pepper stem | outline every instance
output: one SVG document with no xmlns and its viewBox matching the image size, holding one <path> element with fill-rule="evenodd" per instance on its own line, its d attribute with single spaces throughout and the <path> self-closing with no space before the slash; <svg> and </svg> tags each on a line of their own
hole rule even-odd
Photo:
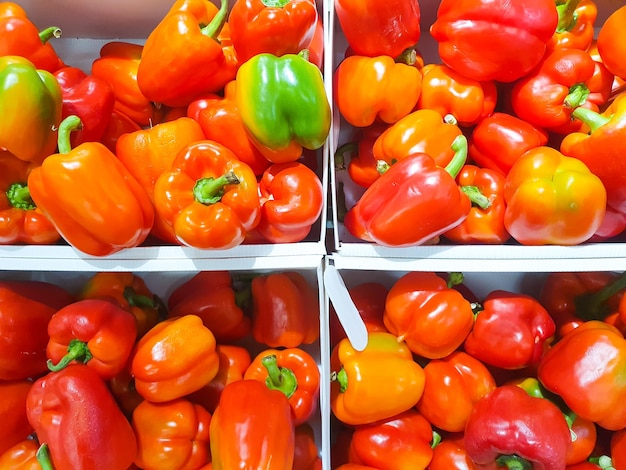
<svg viewBox="0 0 626 470">
<path fill-rule="evenodd" d="M 477 186 L 467 185 L 469 186 L 461 186 L 461 190 L 467 195 L 471 202 L 473 206 L 486 210 L 491 207 L 491 202 L 480 190 Z"/>
<path fill-rule="evenodd" d="M 201 28 L 201 33 L 217 41 L 220 33 L 226 21 L 228 14 L 228 0 L 221 0 L 220 8 L 216 14 L 212 19 L 209 24 Z"/>
<path fill-rule="evenodd" d="M 556 30 L 557 33 L 563 33 L 569 31 L 573 29 L 577 22 L 577 15 L 576 10 L 581 0 L 567 0 L 557 4 L 556 8 L 558 15 L 558 22 Z"/>
<path fill-rule="evenodd" d="M 510 470 L 532 470 L 532 464 L 525 459 L 515 454 L 511 455 L 501 455 L 496 458 L 496 463 L 497 465 L 505 467 Z"/>
<path fill-rule="evenodd" d="M 347 391 L 348 385 L 348 378 L 347 373 L 342 365 L 340 371 L 331 373 L 331 382 L 337 382 L 340 387 L 340 392 L 343 393 Z"/>
<path fill-rule="evenodd" d="M 334 165 L 336 170 L 344 170 L 346 167 L 345 160 L 346 162 L 345 154 L 352 154 L 357 152 L 359 146 L 357 142 L 348 142 L 343 144 L 337 148 L 334 154 Z"/>
<path fill-rule="evenodd" d="M 55 365 L 50 358 L 47 362 L 48 369 L 53 372 L 61 370 L 68 366 L 73 361 L 78 361 L 82 363 L 86 363 L 93 358 L 86 342 L 81 341 L 77 339 L 70 340 L 67 350 L 69 352 Z"/>
<path fill-rule="evenodd" d="M 36 453 L 36 458 L 42 470 L 54 470 L 49 451 L 48 445 L 45 443 L 41 444 Z"/>
<path fill-rule="evenodd" d="M 283 367 L 279 367 L 277 361 L 277 356 L 272 354 L 263 357 L 261 360 L 262 365 L 267 369 L 268 375 L 265 382 L 269 389 L 273 390 L 277 390 L 283 393 L 289 399 L 295 392 L 297 388 L 297 379 L 295 374 L 291 369 Z"/>
<path fill-rule="evenodd" d="M 65 154 L 71 151 L 70 135 L 72 131 L 82 128 L 82 121 L 78 116 L 74 115 L 67 116 L 60 124 L 58 131 L 58 150 L 60 154 Z"/>
<path fill-rule="evenodd" d="M 609 313 L 606 303 L 610 298 L 622 290 L 626 288 L 626 271 L 613 281 L 594 293 L 582 294 L 575 298 L 576 314 L 579 318 L 586 320 L 603 320 Z"/>
<path fill-rule="evenodd" d="M 445 171 L 449 173 L 455 179 L 465 164 L 467 159 L 468 149 L 467 139 L 463 134 L 457 136 L 452 143 L 451 148 L 455 153 L 452 159 L 445 168 Z"/>
<path fill-rule="evenodd" d="M 608 123 L 611 119 L 604 116 L 592 110 L 582 107 L 577 107 L 572 113 L 572 117 L 573 117 L 581 121 L 585 124 L 590 128 L 591 133 L 595 132 L 597 129 Z"/>
<path fill-rule="evenodd" d="M 452 288 L 455 286 L 462 284 L 464 281 L 464 277 L 463 273 L 459 272 L 450 272 L 448 275 L 447 282 L 447 286 L 448 288 Z"/>
<path fill-rule="evenodd" d="M 23 183 L 13 183 L 10 187 L 6 192 L 7 199 L 10 205 L 16 208 L 24 210 L 32 210 L 36 208 L 36 206 L 33 201 L 27 184 Z"/>
<path fill-rule="evenodd" d="M 564 105 L 572 109 L 577 108 L 582 105 L 586 102 L 590 92 L 589 88 L 583 83 L 579 83 L 572 86 L 569 90 L 569 94 L 565 97 L 564 101 Z"/>
<path fill-rule="evenodd" d="M 240 181 L 234 172 L 232 170 L 217 178 L 210 177 L 197 180 L 193 188 L 194 199 L 198 202 L 207 205 L 216 203 L 220 201 L 224 193 L 224 186 L 241 183 Z"/>
<path fill-rule="evenodd" d="M 591 457 L 589 458 L 589 462 L 597 465 L 603 470 L 616 470 L 613 464 L 611 457 L 610 457 L 606 455 L 600 455 L 602 456 L 595 457 Z"/>
<path fill-rule="evenodd" d="M 60 38 L 62 34 L 62 30 L 58 27 L 54 26 L 51 26 L 39 32 L 39 37 L 41 41 L 43 44 L 47 43 L 50 39 L 55 38 Z"/>
<path fill-rule="evenodd" d="M 407 48 L 397 57 L 394 60 L 395 63 L 400 63 L 412 66 L 416 63 L 417 59 L 417 51 L 413 48 Z"/>
<path fill-rule="evenodd" d="M 130 306 L 136 306 L 142 308 L 156 308 L 156 298 L 147 296 L 139 294 L 130 286 L 126 286 L 124 289 L 123 295 L 126 300 Z"/>
</svg>

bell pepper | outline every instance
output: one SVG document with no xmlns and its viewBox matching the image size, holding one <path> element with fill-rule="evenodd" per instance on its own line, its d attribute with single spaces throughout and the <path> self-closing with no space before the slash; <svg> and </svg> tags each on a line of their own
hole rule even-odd
<svg viewBox="0 0 626 470">
<path fill-rule="evenodd" d="M 293 412 L 293 425 L 298 426 L 308 421 L 317 410 L 320 390 L 320 375 L 317 362 L 309 353 L 300 348 L 285 348 L 283 349 L 264 349 L 256 355 L 244 375 L 244 379 L 249 379 L 261 381 L 270 389 L 280 391 L 285 394 L 288 399 Z"/>
<path fill-rule="evenodd" d="M 242 243 L 246 234 L 257 226 L 260 216 L 260 203 L 256 177 L 250 167 L 238 159 L 234 153 L 224 146 L 213 141 L 203 140 L 185 146 L 176 156 L 170 169 L 165 171 L 157 178 L 154 188 L 154 199 L 157 215 L 172 227 L 177 239 L 180 244 L 203 249 L 226 249 L 235 247 Z"/>
<path fill-rule="evenodd" d="M 599 107 L 605 103 L 610 94 L 612 81 L 592 81 L 597 67 L 605 67 L 595 61 L 586 51 L 577 49 L 556 49 L 545 56 L 535 69 L 527 74 L 515 83 L 511 92 L 511 104 L 516 116 L 538 127 L 563 133 L 579 128 L 582 124 L 579 120 L 571 124 L 573 109 L 583 106 L 598 112 Z"/>
<path fill-rule="evenodd" d="M 70 116 L 63 121 L 59 130 L 59 153 L 48 156 L 42 165 L 32 170 L 28 178 L 28 185 L 34 202 L 52 222 L 65 240 L 76 249 L 92 256 L 106 256 L 126 248 L 138 246 L 147 238 L 154 222 L 154 210 L 148 195 L 117 157 L 102 144 L 97 142 L 86 142 L 73 149 L 69 146 L 69 134 L 81 124 L 78 116 Z M 110 223 L 113 220 L 124 220 L 123 224 Z"/>
<path fill-rule="evenodd" d="M 362 425 L 390 418 L 414 407 L 422 396 L 425 384 L 425 375 L 423 369 L 413 358 L 413 354 L 404 341 L 400 340 L 393 334 L 386 332 L 369 332 L 367 345 L 362 351 L 355 350 L 347 338 L 338 343 L 331 352 L 331 393 L 330 400 L 332 413 L 341 422 L 348 425 Z"/>
<path fill-rule="evenodd" d="M 252 300 L 252 335 L 257 342 L 272 348 L 295 348 L 305 344 L 311 344 L 317 340 L 320 334 L 319 317 L 319 300 L 317 291 L 309 281 L 301 274 L 295 271 L 285 271 L 257 275 L 253 277 L 250 285 Z"/>
<path fill-rule="evenodd" d="M 424 153 L 412 153 L 393 164 L 370 186 L 345 216 L 344 225 L 350 234 L 358 238 L 384 246 L 401 247 L 420 245 L 430 241 L 462 222 L 471 210 L 471 196 L 462 191 L 454 180 L 466 161 L 467 153 L 467 142 L 464 136 L 460 135 L 453 141 L 452 148 L 455 153 L 453 158 L 445 168 L 439 166 L 434 158 Z"/>
<path fill-rule="evenodd" d="M 613 11 L 604 21 L 601 26 L 597 36 L 597 48 L 603 62 L 609 70 L 615 75 L 626 80 L 626 67 L 623 58 L 626 53 L 626 47 L 622 39 L 623 33 L 623 25 L 626 20 L 626 6 L 622 6 Z"/>
<path fill-rule="evenodd" d="M 320 455 L 320 451 L 317 445 L 315 433 L 312 427 L 309 423 L 305 423 L 295 428 L 295 440 L 294 451 L 293 470 L 322 470 L 322 460 Z"/>
<path fill-rule="evenodd" d="M 591 242 L 605 241 L 621 234 L 626 230 L 626 214 L 619 212 L 612 207 L 607 205 L 605 215 L 600 226 L 589 240 Z"/>
<path fill-rule="evenodd" d="M 61 238 L 58 232 L 51 222 L 33 202 L 26 182 L 30 171 L 33 167 L 31 163 L 19 159 L 7 152 L 0 151 L 0 244 L 53 244 Z"/>
<path fill-rule="evenodd" d="M 154 202 L 154 187 L 159 176 L 167 170 L 171 169 L 178 153 L 188 145 L 204 140 L 204 134 L 199 124 L 191 118 L 183 117 L 171 121 L 163 122 L 150 127 L 121 135 L 117 141 L 115 154 L 133 176 L 147 192 L 150 197 Z M 169 243 L 178 243 L 172 226 L 157 214 L 151 233 L 156 238 Z"/>
<path fill-rule="evenodd" d="M 186 396 L 192 401 L 201 405 L 212 414 L 215 411 L 221 394 L 226 385 L 232 382 L 243 379 L 245 373 L 252 361 L 249 351 L 245 347 L 236 345 L 224 344 L 216 344 L 216 351 L 219 357 L 219 368 L 216 376 L 206 385 L 199 390 Z"/>
<path fill-rule="evenodd" d="M 210 447 L 213 470 L 228 470 L 238 468 L 251 468 L 270 470 L 292 470 L 295 445 L 295 432 L 292 417 L 292 410 L 287 398 L 282 392 L 270 389 L 264 384 L 256 380 L 244 380 L 229 383 L 222 392 L 219 403 L 214 413 L 209 427 L 210 435 Z"/>
<path fill-rule="evenodd" d="M 109 120 L 108 124 L 100 141 L 102 143 L 111 151 L 115 154 L 117 142 L 120 136 L 127 133 L 130 133 L 141 130 L 141 127 L 129 117 L 114 109 Z"/>
<path fill-rule="evenodd" d="M 357 464 L 353 463 L 346 463 L 338 467 L 336 467 L 336 470 L 377 470 L 376 468 L 364 465 Z"/>
<path fill-rule="evenodd" d="M 48 282 L 27 280 L 0 281 L 0 380 L 9 381 L 19 380 L 36 377 L 47 372 L 46 359 L 46 349 L 48 338 L 47 325 L 53 315 L 60 309 L 74 302 L 74 296 L 61 287 Z"/>
<path fill-rule="evenodd" d="M 186 314 L 194 314 L 201 318 L 204 325 L 211 330 L 219 344 L 234 342 L 242 339 L 251 332 L 251 320 L 243 310 L 249 298 L 249 290 L 236 288 L 233 276 L 227 271 L 200 271 L 191 278 L 185 281 L 173 290 L 168 299 L 169 316 L 174 317 Z"/>
<path fill-rule="evenodd" d="M 407 273 L 395 281 L 391 287 L 387 296 L 383 321 L 389 332 L 396 336 L 399 341 L 404 341 L 412 352 L 424 358 L 435 359 L 446 357 L 461 345 L 473 327 L 474 319 L 471 303 L 458 291 L 448 286 L 446 280 L 432 272 L 420 272 L 416 271 Z"/>
<path fill-rule="evenodd" d="M 50 40 L 61 37 L 62 32 L 59 27 L 51 26 L 40 32 L 32 22 L 23 7 L 16 3 L 7 1 L 0 3 L 0 35 L 3 39 L 0 43 L 0 56 L 21 56 L 33 63 L 36 68 L 53 73 L 60 67 L 61 62 Z"/>
<path fill-rule="evenodd" d="M 26 413 L 26 399 L 32 385 L 30 380 L 17 380 L 15 381 L 0 381 L 0 394 L 3 398 L 0 404 L 0 415 L 3 425 L 0 429 L 0 455 L 11 447 L 24 439 L 32 433 L 33 429 L 28 421 Z"/>
<path fill-rule="evenodd" d="M 383 55 L 375 57 L 352 55 L 342 60 L 334 72 L 334 98 L 341 116 L 350 124 L 356 127 L 364 127 L 371 126 L 376 121 L 381 121 L 392 125 L 413 111 L 417 104 L 422 90 L 422 78 L 419 70 L 410 62 L 396 62 L 393 57 Z"/>
<path fill-rule="evenodd" d="M 570 430 L 560 409 L 549 400 L 532 396 L 516 385 L 502 385 L 497 388 L 476 402 L 468 419 L 464 434 L 464 441 L 468 455 L 479 467 L 492 468 L 532 468 L 538 470 L 564 470 L 567 450 L 570 442 Z"/>
<path fill-rule="evenodd" d="M 506 207 L 504 221 L 507 230 L 515 240 L 524 245 L 576 245 L 587 241 L 600 226 L 605 214 L 607 192 L 600 178 L 580 160 L 566 156 L 554 148 L 543 146 L 534 148 L 524 153 L 515 163 L 507 175 L 504 188 Z"/>
<path fill-rule="evenodd" d="M 73 147 L 85 142 L 100 141 L 103 136 L 113 111 L 115 103 L 115 96 L 112 88 L 107 81 L 101 78 L 89 75 L 79 68 L 67 66 L 57 70 L 54 75 L 62 90 L 62 117 L 65 118 L 71 115 L 77 115 L 82 123 L 81 128 L 72 133 L 70 137 L 70 142 Z"/>
<path fill-rule="evenodd" d="M 538 128 L 514 115 L 501 112 L 496 112 L 490 116 L 483 119 L 474 128 L 468 140 L 468 155 L 471 162 L 481 167 L 500 171 L 506 176 L 517 159 L 524 153 L 532 148 L 543 146 L 548 143 L 548 134 L 545 130 Z"/>
<path fill-rule="evenodd" d="M 103 379 L 108 380 L 121 372 L 130 357 L 137 335 L 137 328 L 134 316 L 128 311 L 109 301 L 101 299 L 82 299 L 60 309 L 53 315 L 48 324 L 49 339 L 46 350 L 49 371 L 59 371 L 75 361 L 94 369 Z"/>
<path fill-rule="evenodd" d="M 586 124 L 590 128 L 590 133 L 580 132 L 575 132 L 568 135 L 561 141 L 560 150 L 565 155 L 576 158 L 584 163 L 594 175 L 600 178 L 606 190 L 607 196 L 607 204 L 621 213 L 626 213 L 626 179 L 624 178 L 626 165 L 626 149 L 621 138 L 626 122 L 626 93 L 622 93 L 615 98 L 611 105 L 601 114 L 582 108 L 573 111 L 572 115 Z"/>
<path fill-rule="evenodd" d="M 135 457 L 137 448 L 134 432 L 130 424 L 118 406 L 102 378 L 91 368 L 83 364 L 72 364 L 57 372 L 48 374 L 34 382 L 27 398 L 26 406 L 28 419 L 34 429 L 39 441 L 47 445 L 54 468 L 61 469 L 91 469 L 125 470 L 131 465 Z"/>
<path fill-rule="evenodd" d="M 557 26 L 558 16 L 554 0 L 534 0 L 513 4 L 507 0 L 472 0 L 461 3 L 454 0 L 443 0 L 438 7 L 436 19 L 430 28 L 430 33 L 438 44 L 438 52 L 443 63 L 468 78 L 480 81 L 493 80 L 504 82 L 512 82 L 524 76 L 534 68 L 542 58 Z"/>
<path fill-rule="evenodd" d="M 62 111 L 62 90 L 52 74 L 44 70 L 39 70 L 25 58 L 18 56 L 2 56 L 0 60 L 0 115 L 5 116 L 0 123 L 0 148 L 4 148 L 19 159 L 38 164 L 57 148 L 57 130 L 61 121 Z"/>
<path fill-rule="evenodd" d="M 209 0 L 182 1 L 178 0 L 170 9 L 150 33 L 145 42 L 137 72 L 137 82 L 142 93 L 151 101 L 172 107 L 185 106 L 206 93 L 220 92 L 228 82 L 236 77 L 238 61 L 230 61 L 218 40 L 218 36 L 228 16 L 228 0 L 221 1 L 219 10 Z"/>
<path fill-rule="evenodd" d="M 271 162 L 255 147 L 243 123 L 235 98 L 236 82 L 232 81 L 225 86 L 224 97 L 215 94 L 193 101 L 187 108 L 187 115 L 199 123 L 206 139 L 215 141 L 227 147 L 235 153 L 239 159 L 249 165 L 256 175 L 261 175 Z"/>
<path fill-rule="evenodd" d="M 473 201 L 469 215 L 458 225 L 441 235 L 447 239 L 460 244 L 504 244 L 511 238 L 504 225 L 504 215 L 505 211 L 504 190 L 505 177 L 497 170 L 486 168 L 481 168 L 475 165 L 468 164 L 463 166 L 456 178 L 458 184 L 465 193 L 474 193 L 479 202 Z"/>
<path fill-rule="evenodd" d="M 113 90 L 115 98 L 114 109 L 128 117 L 138 125 L 142 127 L 155 125 L 161 122 L 163 115 L 163 110 L 152 102 L 143 94 L 138 85 L 137 78 L 138 69 L 143 49 L 143 45 L 119 41 L 110 41 L 103 45 L 99 52 L 99 57 L 94 60 L 91 65 L 91 75 L 107 81 Z"/>
<path fill-rule="evenodd" d="M 626 341 L 621 333 L 614 327 L 602 321 L 590 320 L 571 331 L 562 338 L 545 354 L 538 367 L 537 376 L 541 383 L 547 390 L 560 396 L 566 404 L 576 415 L 591 421 L 608 430 L 617 430 L 626 426 L 626 410 L 620 405 L 626 397 L 626 387 L 618 380 L 626 360 Z M 602 396 L 603 400 L 597 400 L 597 396 Z"/>
<path fill-rule="evenodd" d="M 481 81 L 469 79 L 444 64 L 428 64 L 422 68 L 422 82 L 421 91 L 417 105 L 419 109 L 431 109 L 439 112 L 442 118 L 451 114 L 461 126 L 474 126 L 484 118 L 489 116 L 494 112 L 498 98 L 498 93 L 494 80 Z"/>
<path fill-rule="evenodd" d="M 107 381 L 108 386 L 118 405 L 126 417 L 130 420 L 132 417 L 132 413 L 137 406 L 145 400 L 143 398 L 137 391 L 134 384 L 134 379 L 130 372 L 130 360 L 121 372 Z"/>
<path fill-rule="evenodd" d="M 135 380 L 135 386 L 140 395 L 148 401 L 159 403 L 182 397 L 198 390 L 211 381 L 217 374 L 219 367 L 219 359 L 216 349 L 216 342 L 213 333 L 203 325 L 200 317 L 190 314 L 161 321 L 144 335 L 137 343 L 131 361 L 131 373 Z"/>
<path fill-rule="evenodd" d="M 316 30 L 318 15 L 315 0 L 236 0 L 230 9 L 229 20 L 231 39 L 238 59 L 242 64 L 257 54 L 270 53 L 279 56 L 287 54 L 296 54 L 310 46 Z"/>
<path fill-rule="evenodd" d="M 394 58 L 398 56 L 406 49 L 414 46 L 418 43 L 421 34 L 420 21 L 420 6 L 418 1 L 413 0 L 405 2 L 381 3 L 374 0 L 361 1 L 357 0 L 334 0 L 334 8 L 339 24 L 348 44 L 355 54 L 373 57 L 384 55 Z"/>
<path fill-rule="evenodd" d="M 473 327 L 464 342 L 464 349 L 469 354 L 486 364 L 505 369 L 520 369 L 537 365 L 553 340 L 556 330 L 556 324 L 546 309 L 535 298 L 528 295 L 502 290 L 494 290 L 487 295 L 476 315 L 476 319 Z"/>
<path fill-rule="evenodd" d="M 464 442 L 462 433 L 444 437 L 433 449 L 433 456 L 428 467 L 429 470 L 478 470 L 473 461 L 468 457 Z"/>
<path fill-rule="evenodd" d="M 79 299 L 104 299 L 112 301 L 125 310 L 129 311 L 134 317 L 136 322 L 137 338 L 141 337 L 151 328 L 167 316 L 167 309 L 163 302 L 147 285 L 144 279 L 138 275 L 130 272 L 96 272 L 82 286 L 79 295 Z"/>
<path fill-rule="evenodd" d="M 259 181 L 259 190 L 261 198 L 261 214 L 259 223 L 256 229 L 267 241 L 274 243 L 292 243 L 304 240 L 310 233 L 313 225 L 319 219 L 324 207 L 324 188 L 318 175 L 303 163 L 297 162 L 273 163 L 263 173 Z"/>
<path fill-rule="evenodd" d="M 167 468 L 179 470 L 198 468 L 210 461 L 209 446 L 209 428 L 211 420 L 211 414 L 201 406 L 183 398 L 179 398 L 165 403 L 154 403 L 144 400 L 134 411 L 132 417 L 132 426 L 137 439 L 137 454 L 133 462 L 141 469 L 158 469 Z"/>
<path fill-rule="evenodd" d="M 297 160 L 302 154 L 303 147 L 310 150 L 321 148 L 330 132 L 331 110 L 320 70 L 308 60 L 308 52 L 297 54 L 286 54 L 280 57 L 266 53 L 258 54 L 241 65 L 237 72 L 235 97 L 242 121 L 257 147 L 266 158 L 274 163 Z"/>
<path fill-rule="evenodd" d="M 594 30 L 595 24 L 598 14 L 598 9 L 596 3 L 592 0 L 558 0 L 556 4 L 558 15 L 558 22 L 557 27 L 548 46 L 548 50 L 559 48 L 573 48 L 585 51 L 589 49 L 594 39 L 595 32 Z"/>
<path fill-rule="evenodd" d="M 615 469 L 620 468 L 624 468 L 624 465 L 626 465 L 626 430 L 619 430 L 612 433 L 609 444 L 612 461 L 611 463 L 614 465 Z"/>
<path fill-rule="evenodd" d="M 475 402 L 496 388 L 495 378 L 483 363 L 466 352 L 460 351 L 455 351 L 444 358 L 431 360 L 424 366 L 425 380 L 425 386 L 422 396 L 416 406 L 417 410 L 434 426 L 444 431 L 451 432 L 460 432 L 464 430 L 467 419 Z"/>
<path fill-rule="evenodd" d="M 42 470 L 42 466 L 40 464 L 37 459 L 36 455 L 40 446 L 35 439 L 25 439 L 10 447 L 2 453 L 0 453 L 0 467 L 4 470 Z M 44 470 L 51 470 L 49 469 L 43 469 Z"/>
<path fill-rule="evenodd" d="M 340 145 L 336 150 L 334 156 L 335 173 L 346 169 L 351 180 L 358 185 L 367 188 L 380 176 L 377 166 L 377 161 L 374 157 L 373 152 L 373 147 L 378 137 L 390 126 L 383 123 L 376 123 L 359 130 L 353 140 Z M 351 154 L 346 166 L 346 154 Z"/>
</svg>

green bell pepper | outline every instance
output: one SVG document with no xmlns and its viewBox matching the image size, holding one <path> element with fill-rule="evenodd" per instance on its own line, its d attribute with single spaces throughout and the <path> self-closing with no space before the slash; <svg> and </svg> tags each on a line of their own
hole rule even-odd
<svg viewBox="0 0 626 470">
<path fill-rule="evenodd" d="M 258 54 L 242 64 L 238 71 L 236 79 L 236 100 L 243 123 L 254 139 L 267 148 L 277 151 L 284 150 L 295 143 L 310 150 L 321 148 L 330 132 L 331 110 L 322 75 L 318 67 L 308 60 L 308 50 L 297 54 L 287 54 L 279 57 L 268 53 Z"/>
<path fill-rule="evenodd" d="M 2 56 L 0 60 L 0 126 L 0 148 L 4 148 L 19 159 L 37 164 L 41 163 L 45 157 L 55 152 L 57 144 L 57 132 L 62 116 L 62 91 L 57 81 L 51 73 L 37 69 L 28 59 L 18 56 Z"/>
</svg>

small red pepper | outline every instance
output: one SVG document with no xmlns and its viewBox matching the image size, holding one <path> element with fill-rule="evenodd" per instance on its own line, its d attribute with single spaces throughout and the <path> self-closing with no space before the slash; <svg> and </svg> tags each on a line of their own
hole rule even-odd
<svg viewBox="0 0 626 470">
<path fill-rule="evenodd" d="M 28 380 L 17 380 L 15 381 L 0 381 L 0 395 L 2 399 L 0 402 L 0 419 L 3 424 L 0 430 L 0 455 L 12 446 L 25 439 L 33 432 L 33 428 L 28 421 L 26 413 L 26 403 L 28 394 L 33 383 Z M 0 464 L 0 468 L 5 469 Z"/>
</svg>

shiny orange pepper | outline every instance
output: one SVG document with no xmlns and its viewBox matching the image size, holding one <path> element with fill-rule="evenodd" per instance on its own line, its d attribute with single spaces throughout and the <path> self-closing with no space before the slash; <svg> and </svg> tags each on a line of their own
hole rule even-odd
<svg viewBox="0 0 626 470">
<path fill-rule="evenodd" d="M 370 126 L 361 128 L 353 140 L 339 146 L 336 150 L 334 156 L 334 161 L 336 172 L 347 169 L 349 176 L 357 185 L 368 188 L 380 175 L 377 166 L 377 161 L 374 157 L 373 152 L 373 146 L 378 137 L 390 126 L 383 123 L 377 123 Z M 351 155 L 349 159 L 345 158 L 347 154 Z"/>
<path fill-rule="evenodd" d="M 434 446 L 432 459 L 428 467 L 429 470 L 477 470 L 476 464 L 471 460 L 467 454 L 463 440 L 463 433 L 452 434 L 445 437 L 438 443 Z"/>
<path fill-rule="evenodd" d="M 39 448 L 39 445 L 35 439 L 26 439 L 17 443 L 0 453 L 0 469 L 5 470 L 42 470 L 42 467 L 38 461 L 36 454 Z"/>
<path fill-rule="evenodd" d="M 210 461 L 209 445 L 209 428 L 211 420 L 211 414 L 201 406 L 183 398 L 179 398 L 165 403 L 152 403 L 144 400 L 134 411 L 132 417 L 132 424 L 137 440 L 137 455 L 134 462 L 140 469 L 153 470 L 168 468 L 174 470 L 189 470 L 196 469 Z"/>
<path fill-rule="evenodd" d="M 211 331 L 202 324 L 202 320 L 197 315 L 186 315 L 162 321 L 145 334 L 138 342 L 131 362 L 131 373 L 135 379 L 135 387 L 143 398 L 152 402 L 163 402 L 182 397 L 198 390 L 210 382 L 217 374 L 219 367 L 219 357 L 216 351 L 215 338 Z"/>
<path fill-rule="evenodd" d="M 559 48 L 573 48 L 583 50 L 587 50 L 593 41 L 595 32 L 594 28 L 598 13 L 598 9 L 596 3 L 592 0 L 567 0 L 565 1 L 558 1 L 556 6 L 559 18 L 556 30 L 551 40 L 547 45 L 548 50 Z"/>
<path fill-rule="evenodd" d="M 26 399 L 33 382 L 26 380 L 17 380 L 15 381 L 0 381 L 0 396 L 2 396 L 0 403 L 0 419 L 3 424 L 0 430 L 0 455 L 10 447 L 27 437 L 34 430 L 28 421 L 26 411 Z"/>
<path fill-rule="evenodd" d="M 626 43 L 623 39 L 623 26 L 626 20 L 626 4 L 613 11 L 603 23 L 597 36 L 597 45 L 598 51 L 603 62 L 610 72 L 622 79 L 626 79 L 626 65 L 623 59 L 626 52 Z"/>
</svg>

